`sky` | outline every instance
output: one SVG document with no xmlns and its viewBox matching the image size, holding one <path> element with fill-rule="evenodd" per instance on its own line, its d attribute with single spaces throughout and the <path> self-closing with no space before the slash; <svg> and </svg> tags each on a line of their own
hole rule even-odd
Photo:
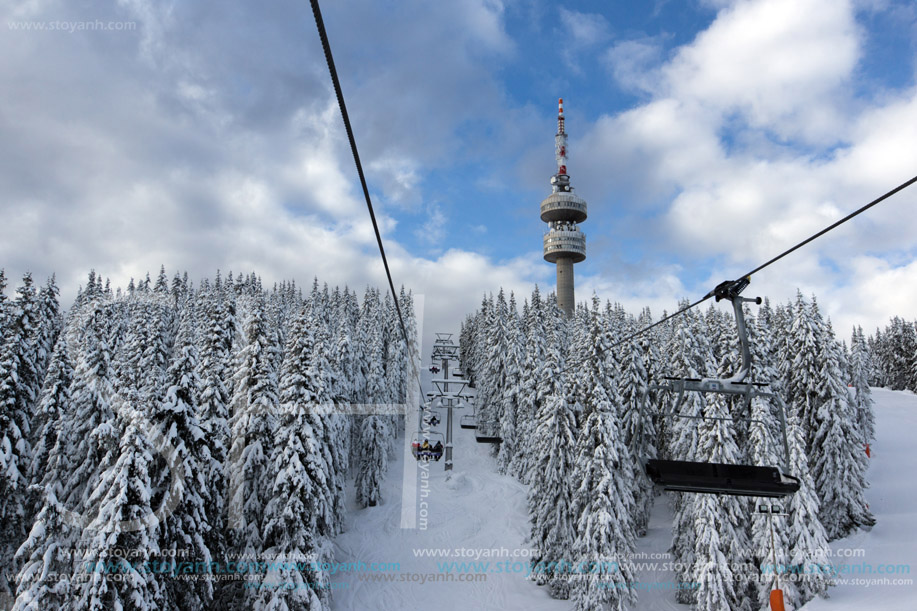
<svg viewBox="0 0 917 611">
<path fill-rule="evenodd" d="M 520 302 L 535 287 L 553 290 L 555 267 L 543 261 L 539 202 L 550 193 L 557 98 L 564 97 L 572 185 L 589 206 L 586 261 L 576 265 L 576 298 L 619 301 L 632 313 L 647 305 L 657 315 L 732 279 L 917 174 L 917 5 L 907 0 L 739 0 L 549 2 L 545 0 L 325 0 L 322 11 L 396 285 L 423 296 L 424 343 L 428 348 L 434 331 L 456 331 L 486 292 L 514 291 Z M 69 304 L 91 268 L 122 288 L 133 278 L 187 270 L 192 279 L 255 270 L 267 285 L 289 278 L 306 287 L 313 279 L 358 290 L 387 283 L 308 2 L 232 3 L 179 1 L 0 0 L 0 262 L 14 286 L 27 270 L 41 283 L 53 272 Z M 842 339 L 859 323 L 870 334 L 894 315 L 917 318 L 917 185 L 754 276 L 746 293 L 785 303 L 799 291 L 816 297 Z"/>
</svg>

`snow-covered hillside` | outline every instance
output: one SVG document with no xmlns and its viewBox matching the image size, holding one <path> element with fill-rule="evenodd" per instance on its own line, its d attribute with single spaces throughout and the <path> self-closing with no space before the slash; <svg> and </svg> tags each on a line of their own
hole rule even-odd
<svg viewBox="0 0 917 611">
<path fill-rule="evenodd" d="M 815 599 L 802 608 L 806 611 L 852 611 L 856 610 L 911 611 L 917 608 L 917 576 L 910 574 L 917 566 L 917 453 L 917 396 L 910 392 L 873 389 L 877 430 L 877 436 L 868 473 L 870 487 L 867 497 L 878 524 L 869 532 L 859 532 L 830 544 L 835 556 L 832 560 L 838 572 L 837 585 L 829 590 L 830 599 Z"/>
<path fill-rule="evenodd" d="M 455 471 L 447 478 L 441 462 L 430 464 L 427 529 L 400 529 L 403 455 L 391 464 L 385 487 L 385 504 L 363 510 L 352 507 L 346 532 L 335 539 L 337 562 L 367 565 L 344 567 L 335 577 L 334 608 L 391 610 L 435 608 L 439 611 L 478 609 L 525 609 L 530 611 L 570 609 L 572 603 L 551 599 L 546 591 L 525 578 L 526 537 L 529 530 L 526 508 L 526 488 L 511 477 L 499 475 L 489 446 L 475 443 L 473 431 L 456 428 Z M 917 467 L 917 394 L 874 389 L 877 435 L 869 471 L 870 489 L 867 496 L 878 523 L 873 529 L 831 543 L 839 584 L 830 589 L 830 599 L 815 599 L 802 608 L 808 611 L 860 610 L 909 611 L 917 608 L 917 590 L 908 571 L 917 563 L 917 487 L 913 480 Z M 657 499 L 648 535 L 638 541 L 638 562 L 645 562 L 636 578 L 648 588 L 640 592 L 636 610 L 689 609 L 675 602 L 674 594 L 663 585 L 673 581 L 675 574 L 662 568 L 671 538 L 671 511 L 664 497 Z M 897 566 L 899 574 L 877 574 L 889 565 Z M 890 585 L 895 579 L 911 581 L 906 585 Z M 866 573 L 851 574 L 855 566 Z M 386 568 L 369 563 L 387 563 Z"/>
</svg>

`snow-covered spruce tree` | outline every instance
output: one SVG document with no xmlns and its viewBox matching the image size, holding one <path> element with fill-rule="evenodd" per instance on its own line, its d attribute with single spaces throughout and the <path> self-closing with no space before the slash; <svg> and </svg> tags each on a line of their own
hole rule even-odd
<svg viewBox="0 0 917 611">
<path fill-rule="evenodd" d="M 40 392 L 42 372 L 38 360 L 40 326 L 39 307 L 31 275 L 26 273 L 18 290 L 16 299 L 5 307 L 4 324 L 0 331 L 0 565 L 14 568 L 13 555 L 27 533 L 30 514 L 27 494 L 29 464 L 31 459 L 31 420 L 34 404 Z M 12 589 L 4 576 L 0 578 L 0 592 L 10 593 Z"/>
<path fill-rule="evenodd" d="M 17 400 L 18 410 L 22 411 L 26 417 L 30 418 L 35 403 L 39 396 L 45 371 L 47 357 L 42 342 L 42 305 L 36 292 L 30 272 L 23 275 L 21 286 L 16 289 L 17 296 L 12 305 L 9 323 L 16 342 L 15 348 L 19 360 L 17 374 Z"/>
<path fill-rule="evenodd" d="M 306 496 L 301 500 L 310 513 L 311 523 L 321 536 L 328 537 L 338 534 L 340 517 L 337 513 L 335 464 L 330 445 L 326 439 L 326 418 L 331 406 L 322 387 L 321 364 L 315 351 L 314 324 L 308 308 L 294 318 L 285 347 L 284 365 L 281 374 L 281 418 L 278 440 L 286 439 L 289 443 L 279 442 L 275 449 L 275 456 L 271 462 L 275 479 L 274 486 L 276 492 L 278 484 L 276 480 L 281 464 L 287 464 L 288 469 L 299 470 L 298 460 L 310 480 L 298 484 Z M 284 447 L 293 444 L 292 452 Z"/>
<path fill-rule="evenodd" d="M 244 346 L 237 355 L 231 404 L 231 444 L 227 464 L 229 527 L 234 531 L 233 540 L 237 552 L 255 554 L 260 553 L 262 541 L 260 526 L 265 501 L 268 497 L 267 460 L 272 450 L 275 427 L 275 412 L 278 402 L 276 373 L 272 368 L 269 336 L 265 321 L 265 305 L 263 295 L 257 294 L 251 300 L 251 307 L 244 325 Z"/>
<path fill-rule="evenodd" d="M 846 386 L 840 347 L 835 340 L 829 322 L 824 330 L 824 340 L 821 346 L 821 369 L 818 374 L 820 391 L 816 416 L 817 429 L 813 437 L 810 465 L 821 504 L 819 517 L 830 540 L 846 536 L 857 528 L 875 525 L 875 520 L 867 508 L 865 498 L 867 458 L 862 443 L 862 438 L 856 427 L 857 415 Z"/>
<path fill-rule="evenodd" d="M 565 363 L 569 371 L 574 372 L 585 373 L 588 361 L 593 352 L 592 341 L 592 315 L 584 303 L 579 303 L 575 309 L 573 314 L 567 321 L 567 351 Z M 585 375 L 572 375 L 567 378 L 568 386 L 567 393 L 571 400 L 571 405 L 575 406 L 574 414 L 579 428 L 588 416 L 586 396 L 589 391 Z M 600 366 L 604 368 L 604 362 Z"/>
<path fill-rule="evenodd" d="M 326 393 L 334 404 L 334 413 L 332 417 L 320 416 L 326 421 L 320 426 L 324 428 L 331 427 L 326 438 L 335 440 L 327 446 L 326 451 L 335 453 L 328 458 L 329 464 L 334 466 L 332 474 L 339 503 L 343 503 L 344 474 L 350 470 L 353 453 L 351 446 L 353 439 L 353 407 L 364 386 L 359 358 L 361 353 L 354 343 L 354 335 L 356 328 L 348 311 L 351 307 L 346 286 L 333 336 L 328 340 L 332 343 L 327 350 L 335 369 L 339 376 L 331 390 Z M 315 366 L 321 366 L 316 360 Z"/>
<path fill-rule="evenodd" d="M 380 324 L 368 323 L 368 330 L 366 335 L 368 343 L 364 352 L 365 362 L 366 395 L 364 403 L 385 403 L 385 397 L 384 348 L 381 320 L 377 311 L 366 312 L 364 302 L 364 312 L 370 321 L 375 320 Z"/>
<path fill-rule="evenodd" d="M 570 477 L 574 467 L 575 431 L 574 417 L 564 395 L 558 390 L 549 395 L 540 410 L 536 442 L 533 446 L 537 453 L 535 466 L 540 477 L 533 478 L 529 494 L 529 512 L 532 525 L 531 538 L 532 546 L 540 551 L 534 562 L 532 576 L 539 585 L 548 585 L 550 595 L 554 598 L 567 599 L 570 593 L 570 576 L 573 567 L 562 563 L 569 562 L 569 553 L 575 538 L 575 527 L 572 510 L 573 483 Z"/>
<path fill-rule="evenodd" d="M 386 293 L 384 304 L 383 348 L 384 380 L 384 403 L 392 405 L 405 403 L 405 364 L 407 356 L 407 349 L 395 306 L 390 294 Z M 397 415 L 393 414 L 384 417 L 389 435 L 388 456 L 390 460 L 394 459 L 399 448 L 396 439 L 399 428 L 399 419 Z"/>
<path fill-rule="evenodd" d="M 330 554 L 321 531 L 333 534 L 336 521 L 330 488 L 333 484 L 333 476 L 329 471 L 329 457 L 322 452 L 323 444 L 321 426 L 321 412 L 329 406 L 320 404 L 322 379 L 313 362 L 315 355 L 312 321 L 301 315 L 295 318 L 287 337 L 281 380 L 281 413 L 274 452 L 270 461 L 271 496 L 266 506 L 262 526 L 264 537 L 264 555 L 276 562 L 264 575 L 256 606 L 266 609 L 324 609 L 327 576 L 310 569 L 328 561 Z"/>
<path fill-rule="evenodd" d="M 867 343 L 861 327 L 856 327 L 853 332 L 852 338 L 850 370 L 852 375 L 851 383 L 854 389 L 853 403 L 856 416 L 856 428 L 864 447 L 875 440 L 875 418 L 873 410 L 874 403 L 868 381 L 868 376 L 871 369 L 870 357 Z"/>
<path fill-rule="evenodd" d="M 508 363 L 505 357 L 509 348 L 508 309 L 504 293 L 502 287 L 491 309 L 491 314 L 488 318 L 486 354 L 481 380 L 481 384 L 476 401 L 476 410 L 481 421 L 495 421 L 502 424 L 503 416 L 503 403 L 508 381 Z"/>
<path fill-rule="evenodd" d="M 101 474 L 101 478 L 88 498 L 87 506 L 97 508 L 94 518 L 83 531 L 78 547 L 86 552 L 88 565 L 84 565 L 87 579 L 71 582 L 74 608 L 95 610 L 127 608 L 141 610 L 155 610 L 170 606 L 161 581 L 161 576 L 148 569 L 158 550 L 158 525 L 151 506 L 152 493 L 149 472 L 152 461 L 152 450 L 146 438 L 149 424 L 142 413 L 131 409 L 129 414 L 123 414 L 128 422 L 121 438 L 118 460 Z M 126 558 L 123 550 L 130 550 L 130 557 Z"/>
<path fill-rule="evenodd" d="M 365 391 L 362 403 L 369 404 L 384 403 L 384 343 L 381 312 L 381 302 L 377 291 L 368 289 L 365 295 L 361 313 L 362 336 L 366 342 L 362 347 L 362 363 L 361 368 L 365 382 Z M 352 456 L 349 462 L 358 470 L 362 469 L 362 462 L 364 423 L 365 416 L 360 416 L 354 420 L 354 426 L 351 430 L 351 441 L 350 448 Z M 388 452 L 388 441 L 386 441 L 386 452 Z"/>
<path fill-rule="evenodd" d="M 704 611 L 741 608 L 730 606 L 737 602 L 738 596 L 735 587 L 735 578 L 731 569 L 731 563 L 724 549 L 728 544 L 720 533 L 718 500 L 715 495 L 700 494 L 694 499 L 692 504 L 696 533 L 694 539 L 694 559 L 692 579 L 696 586 L 693 609 Z"/>
<path fill-rule="evenodd" d="M 13 557 L 18 546 L 24 537 L 27 476 L 29 454 L 26 435 L 28 431 L 28 417 L 26 413 L 21 413 L 18 408 L 17 374 L 19 362 L 15 335 L 8 326 L 0 344 L 0 566 L 14 568 Z M 0 594 L 12 594 L 13 586 L 8 583 L 5 573 L 0 576 Z"/>
<path fill-rule="evenodd" d="M 915 365 L 917 353 L 917 326 L 912 322 L 906 321 L 898 316 L 894 316 L 883 333 L 877 333 L 877 357 L 879 368 L 882 374 L 881 384 L 893 390 L 902 390 L 906 389 L 917 390 L 917 378 L 915 378 Z"/>
<path fill-rule="evenodd" d="M 628 415 L 636 419 L 636 411 L 629 411 L 621 391 L 622 377 L 625 367 L 620 358 L 621 351 L 612 348 L 617 338 L 622 337 L 628 322 L 622 305 L 606 302 L 603 314 L 600 300 L 594 295 L 591 311 L 587 312 L 588 317 L 585 337 L 587 348 L 584 352 L 583 370 L 586 374 L 583 385 L 586 395 L 584 415 L 587 419 L 596 401 L 589 398 L 596 393 L 592 389 L 601 385 L 612 406 L 615 425 L 618 429 L 617 438 L 623 445 L 618 451 L 622 470 L 618 475 L 628 496 L 621 499 L 629 513 L 634 536 L 638 529 L 637 523 L 647 524 L 652 500 L 652 485 L 646 477 L 636 452 L 637 448 L 630 444 L 636 441 L 627 437 Z M 635 349 L 633 343 L 623 349 Z M 652 423 L 648 428 L 652 434 Z"/>
<path fill-rule="evenodd" d="M 360 309 L 356 346 L 359 352 L 358 359 L 360 366 L 360 376 L 363 382 L 362 392 L 358 399 L 359 403 L 374 403 L 379 392 L 380 380 L 382 373 L 381 354 L 382 346 L 380 310 L 381 304 L 377 290 L 368 287 L 364 293 L 363 300 Z M 358 440 L 360 434 L 359 430 L 354 433 Z"/>
<path fill-rule="evenodd" d="M 578 454 L 576 459 L 573 478 L 576 487 L 572 507 L 576 523 L 576 537 L 571 548 L 576 570 L 585 577 L 573 583 L 576 608 L 581 610 L 604 609 L 623 610 L 627 604 L 635 602 L 634 590 L 629 587 L 634 582 L 635 571 L 632 561 L 635 545 L 634 522 L 627 502 L 632 496 L 631 482 L 633 461 L 619 431 L 615 408 L 599 379 L 589 375 L 588 382 L 591 387 L 587 397 L 589 415 L 577 439 Z"/>
<path fill-rule="evenodd" d="M 351 292 L 345 286 L 343 302 L 342 314 L 338 323 L 335 339 L 337 345 L 334 353 L 346 382 L 346 387 L 341 389 L 342 395 L 338 400 L 342 405 L 360 402 L 365 391 L 365 381 L 362 368 L 362 347 L 360 341 L 360 311 L 359 304 L 356 294 Z M 352 421 L 352 415 L 347 418 Z"/>
<path fill-rule="evenodd" d="M 519 422 L 521 407 L 520 402 L 523 395 L 525 337 L 517 310 L 514 296 L 511 292 L 506 323 L 506 350 L 504 357 L 506 364 L 506 377 L 502 394 L 501 419 L 502 441 L 497 459 L 498 469 L 503 473 L 511 472 L 511 465 L 519 452 L 521 443 Z"/>
<path fill-rule="evenodd" d="M 5 293 L 7 282 L 5 271 L 3 268 L 0 268 L 0 333 L 6 328 L 9 311 L 9 300 Z"/>
<path fill-rule="evenodd" d="M 266 346 L 270 369 L 275 372 L 275 382 L 279 374 L 282 364 L 284 343 L 286 334 L 283 307 L 276 289 L 270 293 L 265 293 L 264 306 L 264 322 L 267 339 Z M 274 390 L 279 392 L 279 385 Z"/>
<path fill-rule="evenodd" d="M 372 361 L 378 357 L 376 350 L 381 349 L 375 344 L 380 338 L 376 336 L 378 330 L 376 316 L 376 310 L 373 306 L 375 293 L 372 289 L 367 288 L 361 305 L 354 297 L 358 311 L 355 325 L 353 346 L 355 358 L 353 388 L 351 401 L 356 404 L 372 403 L 371 394 L 376 392 L 379 369 L 379 364 Z M 359 447 L 363 416 L 355 413 L 350 419 L 350 439 L 346 445 L 349 450 L 347 457 L 348 470 L 357 470 L 360 462 Z"/>
<path fill-rule="evenodd" d="M 166 283 L 166 291 L 156 293 L 142 303 L 140 317 L 141 328 L 139 337 L 141 352 L 137 366 L 137 383 L 131 386 L 137 389 L 141 408 L 149 413 L 162 398 L 166 388 L 165 376 L 172 350 L 173 334 L 173 311 L 169 304 L 170 297 Z"/>
<path fill-rule="evenodd" d="M 229 407 L 231 397 L 225 381 L 231 376 L 231 361 L 234 324 L 234 306 L 223 293 L 222 280 L 218 272 L 213 286 L 205 283 L 198 292 L 196 312 L 198 321 L 198 332 L 195 336 L 200 357 L 197 364 L 197 373 L 200 391 L 197 406 L 197 417 L 204 435 L 204 447 L 201 457 L 201 467 L 209 484 L 210 500 L 205 508 L 210 529 L 204 538 L 213 558 L 225 558 L 227 543 L 225 539 L 226 497 L 226 484 L 225 471 L 230 442 Z"/>
<path fill-rule="evenodd" d="M 471 336 L 467 350 L 463 357 L 463 363 L 466 368 L 466 375 L 470 375 L 469 381 L 475 389 L 480 390 L 481 376 L 484 364 L 482 358 L 483 344 L 483 327 L 485 315 L 484 313 L 487 306 L 487 299 L 486 294 L 482 300 L 481 306 L 475 313 L 471 320 L 471 327 L 470 332 Z"/>
<path fill-rule="evenodd" d="M 751 509 L 745 497 L 702 495 L 697 495 L 693 502 L 694 534 L 693 582 L 698 584 L 695 602 L 697 611 L 709 611 L 727 608 L 735 610 L 752 609 L 751 601 L 756 593 L 753 586 L 756 576 L 742 568 L 747 561 L 750 544 L 746 529 L 746 521 Z M 746 462 L 735 441 L 735 433 L 732 420 L 719 420 L 730 416 L 726 397 L 713 395 L 705 401 L 704 419 L 699 426 L 697 460 L 716 463 L 741 464 Z"/>
<path fill-rule="evenodd" d="M 388 465 L 387 451 L 389 434 L 385 423 L 378 415 L 372 414 L 363 419 L 360 441 L 360 450 L 361 458 L 356 479 L 356 501 L 362 507 L 375 506 L 382 501 L 382 485 Z"/>
<path fill-rule="evenodd" d="M 819 423 L 817 416 L 821 393 L 819 373 L 822 367 L 823 322 L 815 304 L 810 307 L 798 291 L 796 301 L 792 308 L 792 315 L 786 319 L 789 325 L 787 340 L 782 344 L 778 360 L 788 403 L 799 416 L 806 442 L 805 449 L 808 457 L 812 458 L 812 445 Z"/>
<path fill-rule="evenodd" d="M 817 595 L 826 597 L 828 587 L 832 584 L 830 574 L 822 569 L 828 566 L 828 548 L 826 531 L 819 519 L 820 505 L 804 448 L 806 442 L 797 416 L 791 409 L 787 416 L 787 437 L 790 454 L 790 473 L 800 479 L 800 490 L 789 497 L 787 505 L 788 518 L 776 518 L 789 544 L 787 553 L 789 572 L 796 579 L 781 579 L 781 585 L 788 608 L 797 609 Z"/>
<path fill-rule="evenodd" d="M 73 370 L 68 354 L 66 342 L 62 340 L 57 342 L 52 354 L 50 365 L 32 422 L 33 430 L 32 457 L 29 473 L 30 483 L 37 488 L 30 494 L 31 502 L 36 510 L 41 507 L 42 500 L 37 486 L 46 474 L 50 453 L 57 443 L 61 424 L 71 407 L 70 387 L 73 380 Z"/>
<path fill-rule="evenodd" d="M 641 455 L 652 458 L 656 456 L 655 439 L 655 427 L 648 403 L 648 384 L 643 355 L 644 349 L 638 341 L 624 343 L 621 348 L 624 356 L 620 385 L 621 401 L 623 409 L 621 432 L 624 441 L 634 459 L 634 464 L 637 470 L 634 479 L 635 530 L 638 536 L 646 536 L 654 498 L 653 485 L 643 472 L 637 459 Z"/>
<path fill-rule="evenodd" d="M 400 353 L 398 366 L 401 372 L 398 378 L 398 390 L 396 395 L 397 403 L 402 404 L 410 404 L 416 401 L 420 401 L 420 393 L 421 343 L 418 335 L 416 314 L 414 304 L 413 293 L 402 286 L 399 295 L 398 300 L 405 324 L 406 338 L 401 334 L 400 329 L 396 329 L 396 341 L 402 342 L 403 348 Z M 397 437 L 399 431 L 406 431 L 404 412 L 394 418 L 396 429 L 391 432 L 393 439 Z"/>
<path fill-rule="evenodd" d="M 14 611 L 43 611 L 47 609 L 65 609 L 72 604 L 72 598 L 70 578 L 73 572 L 74 560 L 71 551 L 78 535 L 64 516 L 64 511 L 58 498 L 61 482 L 51 482 L 44 490 L 43 504 L 33 523 L 28 537 L 16 553 L 17 561 L 21 568 L 16 581 L 16 598 L 13 607 Z"/>
<path fill-rule="evenodd" d="M 345 511 L 345 497 L 346 477 L 350 464 L 349 453 L 353 452 L 349 444 L 352 440 L 352 421 L 348 403 L 335 403 L 328 389 L 329 383 L 327 376 L 322 374 L 330 369 L 327 357 L 330 351 L 327 345 L 329 334 L 316 332 L 312 367 L 324 384 L 319 387 L 319 404 L 328 406 L 321 418 L 323 422 L 322 434 L 323 450 L 328 458 L 332 477 L 329 483 L 330 498 L 333 504 L 333 511 L 336 521 L 329 524 L 330 533 L 337 534 L 342 530 L 342 522 Z"/>
<path fill-rule="evenodd" d="M 560 563 L 569 561 L 569 552 L 575 538 L 575 525 L 572 512 L 573 486 L 570 475 L 574 468 L 576 427 L 573 412 L 568 404 L 563 371 L 564 365 L 561 327 L 552 337 L 549 345 L 545 373 L 551 377 L 549 382 L 551 389 L 539 407 L 535 439 L 530 449 L 534 454 L 534 474 L 528 496 L 532 546 L 540 551 L 534 559 L 532 576 L 539 585 L 548 585 L 550 596 L 566 600 L 570 593 L 570 574 L 573 567 Z M 562 313 L 556 321 L 558 325 L 563 326 Z"/>
<path fill-rule="evenodd" d="M 113 308 L 91 300 L 84 307 L 88 311 L 79 332 L 76 366 L 70 392 L 72 409 L 62 421 L 56 446 L 52 449 L 49 463 L 53 463 L 53 472 L 59 480 L 65 482 L 62 488 L 67 498 L 59 497 L 66 507 L 78 512 L 87 518 L 94 514 L 94 507 L 88 499 L 103 472 L 114 464 L 119 455 L 119 440 L 122 436 L 122 425 L 115 413 L 111 349 L 108 344 L 106 324 Z"/>
<path fill-rule="evenodd" d="M 356 386 L 355 381 L 359 371 L 356 352 L 353 345 L 353 330 L 347 316 L 342 314 L 338 316 L 331 342 L 331 360 L 339 376 L 335 381 L 335 385 L 331 392 L 336 401 L 342 404 L 352 403 L 356 394 Z"/>
<path fill-rule="evenodd" d="M 168 387 L 164 398 L 152 415 L 152 426 L 161 433 L 153 441 L 157 455 L 151 465 L 152 505 L 155 509 L 166 503 L 171 507 L 158 526 L 158 553 L 153 553 L 154 559 L 166 564 L 177 559 L 204 568 L 197 572 L 197 582 L 168 577 L 163 580 L 164 595 L 171 605 L 182 609 L 205 608 L 213 598 L 213 582 L 208 578 L 212 555 L 207 543 L 212 528 L 208 520 L 208 507 L 213 501 L 208 468 L 209 450 L 198 417 L 199 380 L 197 376 L 198 358 L 192 323 L 193 314 L 190 304 L 186 304 L 181 314 L 173 358 L 165 377 Z"/>
<path fill-rule="evenodd" d="M 542 379 L 542 372 L 546 356 L 545 328 L 540 293 L 537 285 L 533 291 L 531 304 L 528 310 L 528 316 L 525 322 L 525 348 L 524 363 L 517 407 L 518 450 L 511 466 L 512 473 L 523 483 L 529 483 L 535 457 L 535 450 L 533 442 L 537 424 L 538 407 L 545 397 L 539 395 L 539 383 Z"/>
</svg>

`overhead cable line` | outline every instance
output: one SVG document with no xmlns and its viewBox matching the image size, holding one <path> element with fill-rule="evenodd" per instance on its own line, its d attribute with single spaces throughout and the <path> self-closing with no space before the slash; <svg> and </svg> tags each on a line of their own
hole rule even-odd
<svg viewBox="0 0 917 611">
<path fill-rule="evenodd" d="M 865 211 L 917 182 L 917 176 L 915 176 L 843 218 L 775 257 L 745 274 L 741 277 L 749 277 L 767 267 L 791 253 L 860 214 Z"/>
<path fill-rule="evenodd" d="M 310 0 L 315 21 L 343 121 L 362 188 L 367 207 L 374 231 L 379 250 L 397 314 L 403 338 L 409 351 L 411 347 L 406 327 L 385 252 L 381 236 L 361 162 L 356 142 L 339 80 L 326 30 L 324 24 L 318 0 Z M 419 395 L 423 398 L 423 391 L 421 386 Z"/>
<path fill-rule="evenodd" d="M 611 349 L 640 336 L 653 328 L 686 312 L 712 297 L 717 297 L 718 302 L 724 291 L 733 286 L 749 281 L 751 276 L 776 262 L 869 209 L 917 182 L 917 176 L 913 177 L 839 220 L 816 233 L 755 268 L 733 281 L 727 281 L 721 284 L 700 299 L 670 315 L 627 336 L 611 345 Z"/>
</svg>

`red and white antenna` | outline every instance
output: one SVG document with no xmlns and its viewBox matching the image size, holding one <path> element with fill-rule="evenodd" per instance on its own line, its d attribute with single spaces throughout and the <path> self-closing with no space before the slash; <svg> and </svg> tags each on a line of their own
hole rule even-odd
<svg viewBox="0 0 917 611">
<path fill-rule="evenodd" d="M 563 98 L 559 98 L 558 105 L 558 130 L 555 139 L 555 154 L 558 166 L 557 176 L 566 176 L 567 172 L 566 168 L 567 158 L 567 136 L 565 132 L 565 123 L 563 107 Z"/>
</svg>

